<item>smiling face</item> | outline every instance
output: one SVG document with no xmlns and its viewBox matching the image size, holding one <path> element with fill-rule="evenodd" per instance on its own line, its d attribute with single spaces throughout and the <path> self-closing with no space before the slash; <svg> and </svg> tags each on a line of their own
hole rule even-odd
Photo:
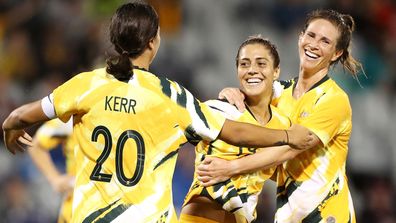
<svg viewBox="0 0 396 223">
<path fill-rule="evenodd" d="M 270 97 L 272 93 L 272 83 L 274 79 L 278 77 L 279 73 L 279 67 L 274 68 L 274 60 L 268 48 L 261 44 L 255 43 L 253 44 L 249 44 L 242 47 L 239 52 L 239 56 L 237 62 L 237 71 L 241 89 L 245 93 L 247 97 Z"/>
<path fill-rule="evenodd" d="M 298 45 L 299 49 L 300 64 L 300 68 L 306 73 L 314 74 L 321 70 L 325 70 L 327 71 L 331 63 L 337 59 L 342 53 L 342 51 L 336 51 L 337 40 L 338 40 L 340 34 L 338 28 L 331 23 L 327 20 L 323 19 L 316 19 L 310 22 L 305 32 L 300 34 Z"/>
</svg>

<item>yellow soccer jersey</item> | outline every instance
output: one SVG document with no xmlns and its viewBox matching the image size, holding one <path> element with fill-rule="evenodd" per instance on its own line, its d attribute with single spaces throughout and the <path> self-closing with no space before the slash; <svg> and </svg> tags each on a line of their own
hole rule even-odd
<svg viewBox="0 0 396 223">
<path fill-rule="evenodd" d="M 154 222 L 162 223 L 177 222 L 177 217 L 173 206 L 172 195 L 172 180 L 179 147 L 187 141 L 187 136 L 201 137 L 207 140 L 214 140 L 219 133 L 225 120 L 222 116 L 214 113 L 206 105 L 202 104 L 185 89 L 176 83 L 156 76 L 144 70 L 134 69 L 134 75 L 128 83 L 119 81 L 112 76 L 106 73 L 105 69 L 98 69 L 93 71 L 79 74 L 53 91 L 53 102 L 56 114 L 61 120 L 67 120 L 73 114 L 74 124 L 73 134 L 78 144 L 75 153 L 77 173 L 74 193 L 72 222 Z"/>
<path fill-rule="evenodd" d="M 295 158 L 288 161 L 278 168 L 277 210 L 275 219 L 277 223 L 292 222 L 355 222 L 354 210 L 347 183 L 345 168 L 348 149 L 348 143 L 352 128 L 350 103 L 347 95 L 333 80 L 326 76 L 297 100 L 292 95 L 297 79 L 289 81 L 284 83 L 285 88 L 278 101 L 278 108 L 286 115 L 291 118 L 292 122 L 300 124 L 308 128 L 318 136 L 324 146 L 304 151 Z"/>
<path fill-rule="evenodd" d="M 236 176 L 224 182 L 208 187 L 202 187 L 199 182 L 196 173 L 189 192 L 186 197 L 185 204 L 189 202 L 191 198 L 197 195 L 205 196 L 217 201 L 225 210 L 233 212 L 238 222 L 252 222 L 256 217 L 256 208 L 258 200 L 258 196 L 264 185 L 264 181 L 268 179 L 273 175 L 275 168 L 265 170 Z M 256 148 L 237 147 L 220 140 L 209 142 L 200 141 L 196 147 L 196 155 L 195 166 L 197 166 L 204 160 L 205 156 L 213 156 L 229 160 L 231 160 L 256 153 Z M 219 111 L 225 117 L 229 119 L 253 124 L 260 125 L 255 119 L 251 112 L 247 109 L 245 112 L 241 113 L 233 106 L 225 102 L 215 100 L 204 102 L 215 111 Z M 290 127 L 291 123 L 289 119 L 281 114 L 277 108 L 270 106 L 271 118 L 265 127 L 275 129 L 286 129 Z"/>
</svg>

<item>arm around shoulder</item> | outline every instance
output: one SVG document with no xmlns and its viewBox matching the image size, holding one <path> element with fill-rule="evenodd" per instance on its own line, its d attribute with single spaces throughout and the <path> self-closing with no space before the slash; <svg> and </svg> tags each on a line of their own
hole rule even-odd
<svg viewBox="0 0 396 223">
<path fill-rule="evenodd" d="M 312 133 L 306 128 L 302 126 L 298 125 L 293 125 L 291 129 L 285 130 L 280 130 L 270 129 L 246 123 L 237 122 L 229 120 L 226 120 L 218 138 L 230 144 L 238 146 L 245 146 L 258 148 L 271 146 L 290 145 L 295 148 L 300 149 L 308 149 L 313 147 L 312 140 L 313 140 Z"/>
</svg>

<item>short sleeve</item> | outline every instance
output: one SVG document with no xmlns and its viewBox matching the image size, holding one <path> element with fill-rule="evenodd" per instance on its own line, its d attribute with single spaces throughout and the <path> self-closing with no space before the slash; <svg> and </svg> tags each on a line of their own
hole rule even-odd
<svg viewBox="0 0 396 223">
<path fill-rule="evenodd" d="M 209 106 L 209 108 L 216 112 L 220 113 L 221 115 L 227 119 L 234 120 L 234 121 L 238 119 L 242 114 L 236 107 L 237 106 L 232 105 L 226 101 L 218 100 L 209 100 L 203 103 L 208 106 Z"/>
<path fill-rule="evenodd" d="M 177 115 L 177 119 L 180 127 L 184 130 L 185 134 L 189 140 L 194 139 L 198 140 L 203 139 L 207 141 L 211 141 L 215 140 L 218 136 L 225 121 L 225 117 L 224 117 L 219 113 L 213 110 L 203 103 L 202 103 L 197 99 L 186 89 L 180 85 L 175 82 L 167 80 L 162 80 L 162 84 L 165 90 L 172 101 L 177 104 L 174 108 L 174 114 Z"/>
<path fill-rule="evenodd" d="M 85 81 L 82 74 L 77 75 L 68 81 L 61 85 L 53 91 L 53 102 L 55 113 L 58 118 L 64 122 L 70 119 L 71 115 L 78 113 L 79 108 L 78 107 L 81 95 L 87 92 L 87 87 L 90 84 Z"/>
</svg>

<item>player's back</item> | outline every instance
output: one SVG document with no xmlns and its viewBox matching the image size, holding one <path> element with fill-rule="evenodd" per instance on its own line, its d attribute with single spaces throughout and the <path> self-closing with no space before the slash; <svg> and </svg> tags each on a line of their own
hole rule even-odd
<svg viewBox="0 0 396 223">
<path fill-rule="evenodd" d="M 92 222 L 100 219 L 106 222 L 141 222 L 173 222 L 177 220 L 173 207 L 171 185 L 178 149 L 186 140 L 184 135 L 185 123 L 190 123 L 201 120 L 199 106 L 193 106 L 198 102 L 183 88 L 174 82 L 159 78 L 146 71 L 135 69 L 133 77 L 128 83 L 119 81 L 106 73 L 103 68 L 92 72 L 80 74 L 54 91 L 54 102 L 57 113 L 68 114 L 61 109 L 71 111 L 74 115 L 74 135 L 80 147 L 76 150 L 77 176 L 73 207 L 73 222 Z M 186 107 L 195 110 L 196 117 L 190 116 L 191 112 L 186 112 Z M 67 88 L 76 88 L 72 93 L 65 94 Z M 61 101 L 57 100 L 62 94 L 65 98 Z"/>
</svg>

